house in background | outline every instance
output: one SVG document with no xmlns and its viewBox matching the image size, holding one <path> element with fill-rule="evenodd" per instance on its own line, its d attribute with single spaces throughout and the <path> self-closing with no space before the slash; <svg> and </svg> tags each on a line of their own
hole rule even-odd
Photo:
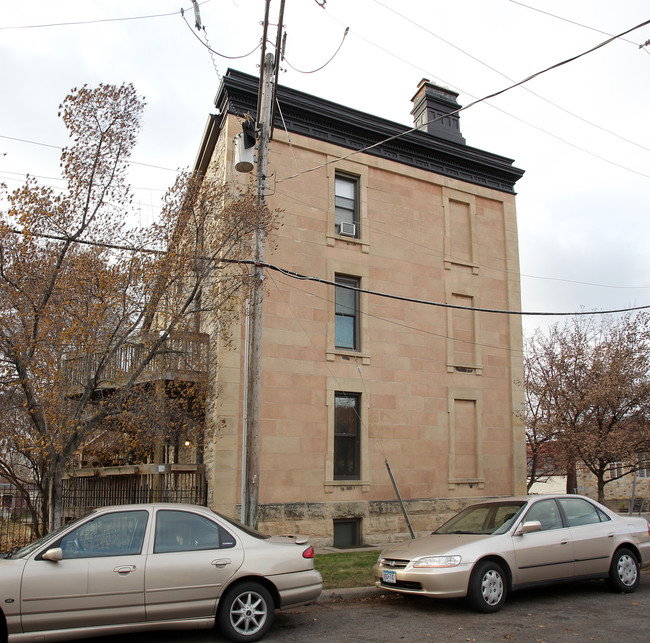
<svg viewBox="0 0 650 643">
<path fill-rule="evenodd" d="M 634 495 L 633 511 L 648 511 L 650 507 L 650 453 L 639 454 L 639 464 L 635 473 L 631 472 L 632 466 L 627 462 L 615 462 L 610 465 L 609 470 L 605 475 L 610 481 L 605 484 L 605 503 L 614 510 L 628 512 L 630 505 L 630 501 Z M 597 479 L 584 465 L 578 467 L 577 473 L 578 493 L 590 496 L 594 498 L 598 498 Z"/>
<path fill-rule="evenodd" d="M 309 533 L 316 544 L 352 545 L 401 538 L 408 532 L 385 464 L 390 466 L 416 532 L 425 532 L 470 500 L 526 492 L 526 459 L 524 429 L 518 413 L 523 406 L 522 330 L 519 316 L 479 310 L 520 311 L 520 284 L 514 186 L 523 173 L 510 159 L 468 146 L 459 128 L 457 94 L 424 80 L 412 100 L 416 130 L 279 85 L 274 135 L 270 145 L 269 207 L 281 209 L 282 225 L 268 245 L 264 260 L 287 271 L 322 279 L 322 283 L 295 279 L 280 271 L 266 270 L 263 308 L 259 499 L 259 524 L 261 531 Z M 212 354 L 206 414 L 205 460 L 209 506 L 238 517 L 242 500 L 242 445 L 245 385 L 245 323 L 235 332 L 232 347 L 219 344 L 215 315 L 204 313 L 200 330 L 209 334 Z M 218 113 L 209 118 L 194 170 L 234 184 L 245 179 L 234 171 L 234 140 L 247 113 L 256 114 L 259 79 L 230 69 L 224 78 L 215 100 Z"/>
</svg>

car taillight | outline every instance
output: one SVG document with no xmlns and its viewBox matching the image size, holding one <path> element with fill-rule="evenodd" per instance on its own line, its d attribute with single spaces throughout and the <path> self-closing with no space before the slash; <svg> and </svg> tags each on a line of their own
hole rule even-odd
<svg viewBox="0 0 650 643">
<path fill-rule="evenodd" d="M 308 559 L 316 557 L 315 556 L 315 552 L 313 546 L 311 546 L 304 550 L 302 555 L 303 557 Z"/>
</svg>

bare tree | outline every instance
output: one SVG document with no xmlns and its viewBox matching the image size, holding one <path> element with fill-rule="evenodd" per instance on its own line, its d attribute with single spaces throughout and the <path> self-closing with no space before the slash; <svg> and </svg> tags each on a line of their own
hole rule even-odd
<svg viewBox="0 0 650 643">
<path fill-rule="evenodd" d="M 249 281 L 246 267 L 236 262 L 249 258 L 253 230 L 273 230 L 275 216 L 259 204 L 252 189 L 235 196 L 225 184 L 182 173 L 165 198 L 161 219 L 147 229 L 129 226 L 131 195 L 126 180 L 129 157 L 134 146 L 144 105 L 132 85 L 75 88 L 61 105 L 60 113 L 73 141 L 62 153 L 62 172 L 68 188 L 59 194 L 28 177 L 25 186 L 8 195 L 8 210 L 0 214 L 0 402 L 5 402 L 0 412 L 19 414 L 12 423 L 2 423 L 0 438 L 4 446 L 0 453 L 7 471 L 15 468 L 8 456 L 18 439 L 23 447 L 23 464 L 33 462 L 47 498 L 49 528 L 61 523 L 62 477 L 77 450 L 113 422 L 119 424 L 131 412 L 136 386 L 154 360 L 170 351 L 169 339 L 174 331 L 191 329 L 204 300 L 220 311 L 220 331 L 227 335 L 230 317 L 239 311 L 237 303 Z M 108 381 L 118 382 L 108 397 L 100 395 Z M 145 426 L 146 408 L 139 406 L 137 426 Z"/>
<path fill-rule="evenodd" d="M 641 454 L 650 448 L 650 432 L 647 419 L 650 408 L 650 340 L 648 316 L 644 313 L 617 318 L 605 317 L 598 319 L 581 317 L 550 328 L 547 333 L 537 330 L 526 344 L 526 368 L 527 426 L 530 449 L 539 449 L 540 445 L 552 443 L 554 453 L 568 474 L 579 461 L 596 477 L 599 501 L 604 499 L 606 484 L 639 467 Z M 614 462 L 624 462 L 627 466 L 622 474 L 608 475 Z"/>
</svg>

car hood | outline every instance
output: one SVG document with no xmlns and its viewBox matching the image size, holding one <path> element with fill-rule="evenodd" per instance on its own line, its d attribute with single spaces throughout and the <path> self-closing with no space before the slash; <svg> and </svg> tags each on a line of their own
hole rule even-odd
<svg viewBox="0 0 650 643">
<path fill-rule="evenodd" d="M 491 537 L 487 535 L 461 534 L 433 534 L 390 546 L 382 551 L 382 557 L 404 559 L 412 559 L 426 556 L 449 555 L 458 554 L 462 549 Z"/>
</svg>

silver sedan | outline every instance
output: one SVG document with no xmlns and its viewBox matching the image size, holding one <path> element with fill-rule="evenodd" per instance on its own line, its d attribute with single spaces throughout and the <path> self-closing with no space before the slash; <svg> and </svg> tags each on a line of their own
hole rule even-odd
<svg viewBox="0 0 650 643">
<path fill-rule="evenodd" d="M 272 625 L 275 609 L 310 603 L 321 594 L 322 578 L 314 568 L 314 549 L 304 536 L 265 536 L 200 506 L 171 504 L 143 504 L 102 508 L 0 560 L 0 620 L 10 643 L 22 641 L 64 641 L 92 636 L 158 629 L 191 629 L 219 627 L 224 635 L 234 641 L 258 641 Z"/>
<path fill-rule="evenodd" d="M 650 524 L 644 518 L 620 516 L 589 498 L 573 495 L 510 498 L 481 503 L 468 507 L 431 534 L 389 547 L 382 552 L 374 569 L 375 585 L 383 589 L 405 594 L 416 594 L 441 598 L 466 597 L 473 608 L 482 612 L 494 612 L 502 607 L 509 591 L 542 584 L 582 579 L 604 579 L 615 592 L 633 592 L 640 581 L 640 567 L 650 565 Z"/>
</svg>

